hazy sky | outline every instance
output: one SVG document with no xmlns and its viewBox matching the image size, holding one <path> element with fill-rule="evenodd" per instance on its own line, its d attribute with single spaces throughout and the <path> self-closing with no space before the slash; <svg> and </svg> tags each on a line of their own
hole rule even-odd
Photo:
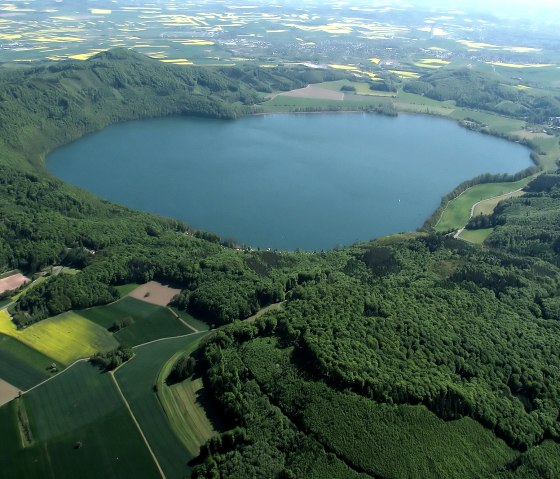
<svg viewBox="0 0 560 479">
<path fill-rule="evenodd" d="M 411 3 L 421 3 L 425 5 L 445 5 L 449 7 L 456 5 L 462 7 L 468 7 L 480 9 L 502 10 L 506 12 L 513 7 L 517 10 L 532 10 L 542 8 L 549 10 L 554 8 L 560 17 L 560 4 L 559 0 L 458 0 L 454 1 L 436 0 L 411 0 Z"/>
<path fill-rule="evenodd" d="M 415 5 L 444 7 L 450 9 L 455 7 L 464 11 L 476 11 L 508 16 L 524 17 L 534 19 L 541 19 L 545 21 L 558 23 L 560 20 L 560 0 L 457 0 L 453 1 L 437 0 L 410 0 L 410 3 Z"/>
</svg>

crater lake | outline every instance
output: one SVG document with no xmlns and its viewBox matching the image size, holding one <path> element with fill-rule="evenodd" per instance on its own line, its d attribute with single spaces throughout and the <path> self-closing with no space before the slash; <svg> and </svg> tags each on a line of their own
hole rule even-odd
<svg viewBox="0 0 560 479">
<path fill-rule="evenodd" d="M 416 230 L 431 215 L 445 195 L 463 181 L 484 173 L 514 173 L 531 165 L 528 148 L 505 140 L 470 131 L 449 120 L 419 115 L 401 115 L 394 117 L 366 114 L 284 114 L 247 117 L 234 121 L 181 117 L 136 121 L 113 125 L 54 151 L 47 158 L 47 166 L 52 173 L 66 182 L 79 186 L 109 200 L 134 208 L 180 219 L 195 228 L 215 232 L 225 239 L 231 238 L 253 247 L 284 249 L 322 250 L 399 232 Z"/>
</svg>

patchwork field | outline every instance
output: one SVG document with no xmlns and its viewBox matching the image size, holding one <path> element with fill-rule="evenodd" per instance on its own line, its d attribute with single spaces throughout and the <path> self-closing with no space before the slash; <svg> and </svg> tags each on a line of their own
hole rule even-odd
<svg viewBox="0 0 560 479">
<path fill-rule="evenodd" d="M 73 312 L 66 313 L 41 321 L 22 330 L 18 330 L 12 322 L 8 314 L 4 311 L 0 311 L 0 333 L 12 337 L 63 365 L 67 365 L 78 359 L 88 357 L 99 351 L 108 351 L 116 348 L 119 344 L 108 331 L 96 324 Z"/>
<path fill-rule="evenodd" d="M 193 332 L 182 323 L 166 308 L 148 303 L 131 297 L 127 297 L 108 305 L 80 311 L 79 315 L 97 324 L 106 331 L 116 324 L 129 324 L 113 334 L 115 338 L 121 344 L 128 347 L 167 337 L 181 336 Z"/>
<path fill-rule="evenodd" d="M 181 479 L 189 473 L 188 461 L 193 457 L 174 432 L 154 390 L 160 370 L 171 357 L 179 350 L 185 349 L 196 344 L 205 334 L 193 334 L 186 337 L 169 339 L 134 348 L 135 357 L 117 371 L 115 377 L 159 462 L 165 474 L 168 479 Z"/>
<path fill-rule="evenodd" d="M 128 296 L 156 305 L 165 306 L 170 303 L 173 297 L 181 292 L 181 290 L 177 288 L 173 288 L 155 281 L 151 281 L 140 286 L 129 293 Z"/>
<path fill-rule="evenodd" d="M 116 391 L 110 377 L 84 362 L 77 364 L 62 374 L 19 399 L 0 408 L 0 422 L 3 426 L 0 432 L 0 462 L 2 466 L 2 477 L 17 478 L 68 478 L 73 477 L 97 479 L 130 477 L 151 479 L 160 477 L 141 437 Z"/>
</svg>

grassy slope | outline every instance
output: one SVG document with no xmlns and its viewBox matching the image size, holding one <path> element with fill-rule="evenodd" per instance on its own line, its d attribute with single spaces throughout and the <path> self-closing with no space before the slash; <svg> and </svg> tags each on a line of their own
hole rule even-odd
<svg viewBox="0 0 560 479">
<path fill-rule="evenodd" d="M 131 320 L 132 324 L 115 333 L 114 337 L 123 345 L 129 347 L 166 337 L 180 336 L 193 332 L 179 321 L 165 308 L 128 297 L 106 306 L 102 306 L 80 311 L 79 314 L 106 329 L 112 326 L 116 322 L 127 318 Z"/>
<path fill-rule="evenodd" d="M 494 228 L 486 228 L 488 229 L 470 230 L 463 230 L 459 237 L 465 240 L 474 244 L 482 244 L 488 237 L 492 232 Z"/>
<path fill-rule="evenodd" d="M 0 421 L 4 426 L 1 430 L 0 462 L 2 466 L 2 477 L 48 478 L 115 478 L 130 477 L 150 479 L 160 477 L 135 426 L 108 376 L 104 375 L 88 364 L 80 363 L 27 395 L 21 400 L 13 401 L 0 409 Z M 17 401 L 24 401 L 33 437 L 33 443 L 23 448 L 15 409 L 22 406 Z M 78 441 L 82 443 L 82 448 L 74 448 Z"/>
<path fill-rule="evenodd" d="M 53 358 L 56 362 L 68 365 L 78 359 L 88 357 L 98 351 L 108 351 L 117 347 L 119 343 L 103 328 L 73 312 L 65 313 L 42 321 L 22 330 L 17 330 L 5 312 L 0 312 L 0 333 L 10 336 L 45 355 Z"/>
<path fill-rule="evenodd" d="M 35 385 L 48 378 L 50 375 L 47 369 L 54 360 L 46 356 L 20 342 L 13 338 L 0 334 L 0 377 L 11 384 L 23 390 L 27 389 Z"/>
<path fill-rule="evenodd" d="M 153 388 L 156 383 L 159 372 L 166 362 L 180 349 L 184 349 L 197 342 L 202 338 L 203 334 L 195 334 L 187 337 L 170 339 L 135 348 L 135 357 L 116 372 L 115 376 L 131 408 L 168 479 L 181 479 L 190 471 L 186 463 L 193 458 L 177 437 L 170 425 L 163 409 Z"/>
<path fill-rule="evenodd" d="M 446 231 L 452 229 L 458 229 L 464 227 L 470 217 L 471 207 L 479 201 L 510 192 L 525 186 L 529 180 L 524 179 L 517 182 L 495 183 L 482 184 L 471 187 L 462 194 L 450 202 L 439 220 L 435 228 L 438 231 Z"/>
<path fill-rule="evenodd" d="M 200 401 L 200 396 L 203 386 L 201 378 L 194 379 L 190 378 L 169 387 L 166 383 L 166 379 L 179 356 L 192 352 L 198 344 L 194 343 L 185 351 L 181 351 L 172 356 L 161 369 L 157 379 L 158 395 L 167 417 L 175 433 L 193 457 L 198 456 L 201 446 L 216 433 Z"/>
<path fill-rule="evenodd" d="M 500 202 L 510 198 L 513 198 L 524 195 L 523 191 L 514 191 L 514 192 L 503 195 L 483 201 L 477 204 L 473 210 L 473 216 L 480 215 L 488 215 L 492 214 L 495 208 Z"/>
</svg>

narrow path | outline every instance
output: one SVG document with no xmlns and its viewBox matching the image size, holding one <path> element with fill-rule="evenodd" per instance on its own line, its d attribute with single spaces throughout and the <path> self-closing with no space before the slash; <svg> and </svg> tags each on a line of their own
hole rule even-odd
<svg viewBox="0 0 560 479">
<path fill-rule="evenodd" d="M 29 389 L 22 391 L 22 394 L 26 394 L 30 392 L 48 382 L 67 371 L 77 364 L 81 362 L 85 362 L 89 361 L 90 358 L 83 358 L 77 360 L 62 370 L 34 386 Z"/>
<path fill-rule="evenodd" d="M 507 197 L 515 193 L 522 191 L 523 187 L 518 189 L 505 193 L 481 200 L 472 205 L 470 210 L 469 221 L 474 215 L 475 209 L 478 205 L 487 201 L 494 200 L 504 197 Z M 466 225 L 459 229 L 453 236 L 453 238 L 458 239 L 462 233 L 465 229 Z"/>
<path fill-rule="evenodd" d="M 107 374 L 109 374 L 117 390 L 117 391 L 126 407 L 128 411 L 130 416 L 135 424 L 146 446 L 149 451 L 160 474 L 163 479 L 166 479 L 164 472 L 159 463 L 141 427 L 133 413 L 131 408 L 124 395 L 112 371 Z"/>
<path fill-rule="evenodd" d="M 177 319 L 187 327 L 196 333 L 200 332 L 199 330 L 189 324 L 184 320 L 176 313 L 170 308 L 168 307 L 165 309 L 168 309 L 175 317 Z"/>
</svg>

